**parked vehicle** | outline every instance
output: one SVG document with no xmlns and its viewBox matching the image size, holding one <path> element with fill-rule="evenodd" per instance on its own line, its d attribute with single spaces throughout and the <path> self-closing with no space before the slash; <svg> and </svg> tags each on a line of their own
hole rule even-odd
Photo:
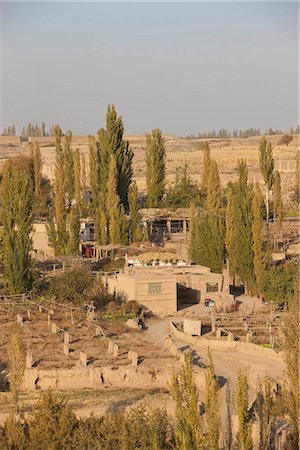
<svg viewBox="0 0 300 450">
<path fill-rule="evenodd" d="M 215 307 L 215 301 L 212 299 L 208 297 L 206 297 L 204 301 L 204 306 L 207 307 Z"/>
</svg>

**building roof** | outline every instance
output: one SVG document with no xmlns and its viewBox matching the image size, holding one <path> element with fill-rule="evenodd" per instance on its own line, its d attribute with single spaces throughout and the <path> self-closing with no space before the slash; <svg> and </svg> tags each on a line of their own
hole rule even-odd
<svg viewBox="0 0 300 450">
<path fill-rule="evenodd" d="M 189 219 L 190 215 L 190 211 L 189 208 L 179 208 L 175 210 L 174 210 L 167 208 L 143 208 L 139 210 L 143 221 L 152 220 L 182 220 Z"/>
</svg>

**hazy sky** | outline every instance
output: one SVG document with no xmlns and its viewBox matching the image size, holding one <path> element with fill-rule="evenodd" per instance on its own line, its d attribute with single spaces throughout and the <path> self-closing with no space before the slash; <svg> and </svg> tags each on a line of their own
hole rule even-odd
<svg viewBox="0 0 300 450">
<path fill-rule="evenodd" d="M 126 133 L 143 133 L 159 126 L 165 132 L 180 135 L 224 127 L 230 130 L 258 127 L 263 130 L 269 127 L 285 129 L 298 123 L 298 4 L 293 2 L 261 3 L 64 3 L 5 3 L 0 3 L 1 21 L 1 100 L 2 114 L 0 128 L 15 123 L 18 129 L 29 122 L 59 123 L 63 129 L 70 129 L 76 134 L 94 133 L 104 125 L 106 105 L 113 102 L 123 117 Z"/>
</svg>

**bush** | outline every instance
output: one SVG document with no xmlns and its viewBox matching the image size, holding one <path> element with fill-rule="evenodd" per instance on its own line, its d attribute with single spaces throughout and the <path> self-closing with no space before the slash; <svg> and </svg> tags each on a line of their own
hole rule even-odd
<svg viewBox="0 0 300 450">
<path fill-rule="evenodd" d="M 294 263 L 290 262 L 284 264 L 276 265 L 272 267 L 266 272 L 263 283 L 263 298 L 268 301 L 273 301 L 279 303 L 279 304 L 288 303 L 292 301 L 294 297 L 294 289 L 297 284 L 298 266 Z"/>
<path fill-rule="evenodd" d="M 95 285 L 96 281 L 92 273 L 89 269 L 82 267 L 78 267 L 70 270 L 62 274 L 53 277 L 50 283 L 49 288 L 48 295 L 57 299 L 62 302 L 70 302 L 79 303 L 87 299 L 89 295 L 93 289 Z"/>
</svg>

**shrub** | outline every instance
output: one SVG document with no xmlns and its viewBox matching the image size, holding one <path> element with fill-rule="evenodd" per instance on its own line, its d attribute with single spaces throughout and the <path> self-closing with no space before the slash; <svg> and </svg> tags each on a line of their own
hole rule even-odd
<svg viewBox="0 0 300 450">
<path fill-rule="evenodd" d="M 294 289 L 297 281 L 298 267 L 295 263 L 290 262 L 288 263 L 274 266 L 269 269 L 265 274 L 263 284 L 263 296 L 265 300 L 269 301 L 273 301 L 279 303 L 279 304 L 288 303 L 293 299 L 294 295 Z"/>
<path fill-rule="evenodd" d="M 87 299 L 88 296 L 94 287 L 96 281 L 91 271 L 86 268 L 82 267 L 78 267 L 70 270 L 62 274 L 53 277 L 50 283 L 49 288 L 48 295 L 57 299 L 63 302 L 70 302 L 79 303 Z"/>
</svg>

